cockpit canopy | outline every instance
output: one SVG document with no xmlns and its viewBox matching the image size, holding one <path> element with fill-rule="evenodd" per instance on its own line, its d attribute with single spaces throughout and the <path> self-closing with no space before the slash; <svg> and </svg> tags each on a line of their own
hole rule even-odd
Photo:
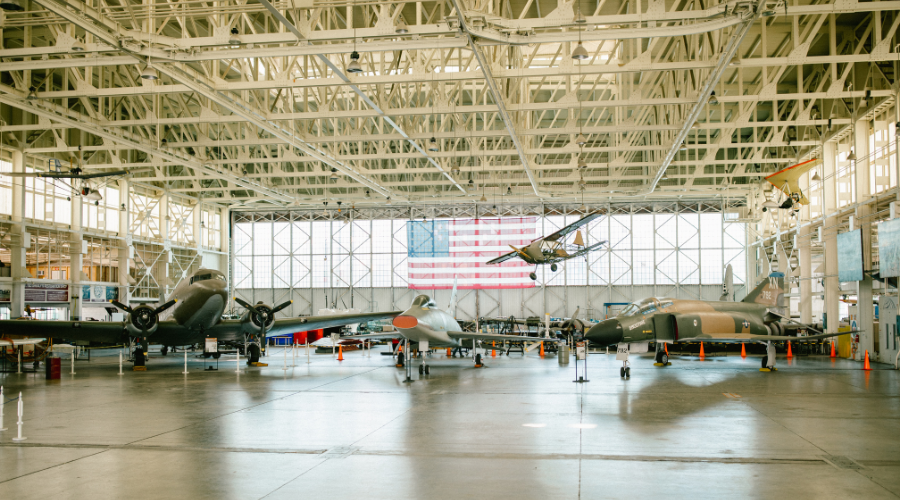
<svg viewBox="0 0 900 500">
<path fill-rule="evenodd" d="M 641 314 L 645 315 L 657 311 L 658 302 L 656 298 L 646 298 L 628 305 L 617 315 L 623 317 L 636 316 L 634 315 Z"/>
<path fill-rule="evenodd" d="M 226 281 L 225 275 L 219 271 L 211 270 L 202 270 L 195 275 L 190 278 L 190 285 L 202 281 L 211 280 L 215 279 L 216 280 Z"/>
<path fill-rule="evenodd" d="M 412 302 L 412 307 L 435 307 L 436 303 L 434 302 L 430 296 L 423 294 L 416 297 Z"/>
</svg>

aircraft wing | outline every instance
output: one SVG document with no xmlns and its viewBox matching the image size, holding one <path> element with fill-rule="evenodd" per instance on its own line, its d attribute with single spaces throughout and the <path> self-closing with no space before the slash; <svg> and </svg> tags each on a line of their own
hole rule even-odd
<svg viewBox="0 0 900 500">
<path fill-rule="evenodd" d="M 0 329 L 4 336 L 9 335 L 26 337 L 35 336 L 50 338 L 103 342 L 120 342 L 125 331 L 124 322 L 65 321 L 27 320 L 1 320 Z M 160 323 L 158 328 L 164 328 L 165 321 Z"/>
<path fill-rule="evenodd" d="M 486 263 L 490 265 L 495 264 L 499 264 L 507 261 L 518 256 L 518 254 L 516 251 L 512 251 L 495 258 Z"/>
<path fill-rule="evenodd" d="M 13 339 L 5 337 L 0 339 L 0 347 L 12 347 L 16 346 L 23 345 L 37 344 L 46 340 L 46 338 L 27 338 Z"/>
<path fill-rule="evenodd" d="M 452 332 L 446 332 L 450 338 L 457 339 L 472 339 L 492 341 L 531 341 L 558 342 L 558 339 L 551 338 L 510 335 L 484 333 L 466 332 Z"/>
<path fill-rule="evenodd" d="M 786 168 L 766 177 L 767 181 L 780 190 L 789 197 L 792 193 L 800 193 L 799 181 L 800 177 L 811 169 L 821 164 L 821 160 L 817 159 L 813 159 Z M 800 203 L 805 205 L 809 203 L 805 196 L 801 195 Z"/>
<path fill-rule="evenodd" d="M 370 340 L 389 339 L 398 338 L 402 335 L 395 331 L 393 332 L 386 332 L 367 334 L 353 335 L 349 335 L 340 337 L 340 339 L 365 340 Z"/>
<path fill-rule="evenodd" d="M 275 319 L 273 323 L 266 331 L 266 335 L 274 336 L 339 326 L 395 317 L 403 311 L 393 311 L 391 312 L 377 312 L 333 315 L 311 316 L 296 318 Z M 242 320 L 234 320 L 225 320 L 221 322 L 207 332 L 209 336 L 215 336 L 219 338 L 239 337 L 243 328 Z"/>
<path fill-rule="evenodd" d="M 581 219 L 543 238 L 546 241 L 557 241 L 563 238 L 567 235 L 577 230 L 581 227 L 602 216 L 602 213 L 595 213 L 584 217 Z"/>
<path fill-rule="evenodd" d="M 691 343 L 715 341 L 715 342 L 730 343 L 756 342 L 763 343 L 770 341 L 782 342 L 785 341 L 800 341 L 825 339 L 848 334 L 859 333 L 859 330 L 852 331 L 805 336 L 784 336 L 762 335 L 731 333 L 720 333 L 700 334 L 693 337 L 685 338 L 679 338 L 676 342 L 683 343 Z"/>
</svg>

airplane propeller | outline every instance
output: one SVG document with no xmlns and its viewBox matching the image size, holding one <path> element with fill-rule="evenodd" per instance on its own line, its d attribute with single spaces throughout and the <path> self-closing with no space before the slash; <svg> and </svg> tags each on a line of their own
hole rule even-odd
<svg viewBox="0 0 900 500">
<path fill-rule="evenodd" d="M 235 296 L 234 301 L 249 311 L 249 320 L 255 325 L 260 328 L 260 344 L 264 343 L 266 338 L 266 331 L 268 327 L 274 320 L 274 314 L 286 308 L 293 303 L 291 300 L 283 303 L 273 308 L 265 304 L 261 303 L 256 304 L 255 306 Z"/>
<path fill-rule="evenodd" d="M 173 299 L 155 308 L 145 305 L 141 305 L 135 308 L 131 307 L 116 300 L 110 300 L 113 305 L 129 314 L 130 329 L 136 333 L 140 332 L 141 336 L 144 337 L 153 332 L 156 328 L 160 314 L 177 303 L 177 299 Z"/>
</svg>

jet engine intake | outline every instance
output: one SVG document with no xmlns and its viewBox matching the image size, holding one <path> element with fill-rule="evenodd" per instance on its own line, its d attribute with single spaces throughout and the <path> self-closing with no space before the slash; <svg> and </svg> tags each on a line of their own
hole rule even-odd
<svg viewBox="0 0 900 500">
<path fill-rule="evenodd" d="M 785 335 L 785 330 L 784 326 L 779 322 L 766 323 L 766 327 L 769 335 L 777 336 L 781 336 Z"/>
</svg>

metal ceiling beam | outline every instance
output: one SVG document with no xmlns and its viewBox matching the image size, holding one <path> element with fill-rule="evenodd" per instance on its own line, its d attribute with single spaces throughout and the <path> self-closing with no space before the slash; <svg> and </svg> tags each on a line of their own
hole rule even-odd
<svg viewBox="0 0 900 500">
<path fill-rule="evenodd" d="M 374 111 L 415 149 L 435 168 L 440 172 L 458 189 L 464 193 L 468 191 L 455 181 L 449 173 L 424 150 L 418 142 L 414 140 L 363 91 L 336 65 L 325 55 L 318 55 L 319 59 L 332 70 L 333 74 L 345 82 L 345 84 L 365 102 L 368 107 Z M 274 17 L 302 42 L 307 38 L 267 0 L 259 0 Z"/>
</svg>

